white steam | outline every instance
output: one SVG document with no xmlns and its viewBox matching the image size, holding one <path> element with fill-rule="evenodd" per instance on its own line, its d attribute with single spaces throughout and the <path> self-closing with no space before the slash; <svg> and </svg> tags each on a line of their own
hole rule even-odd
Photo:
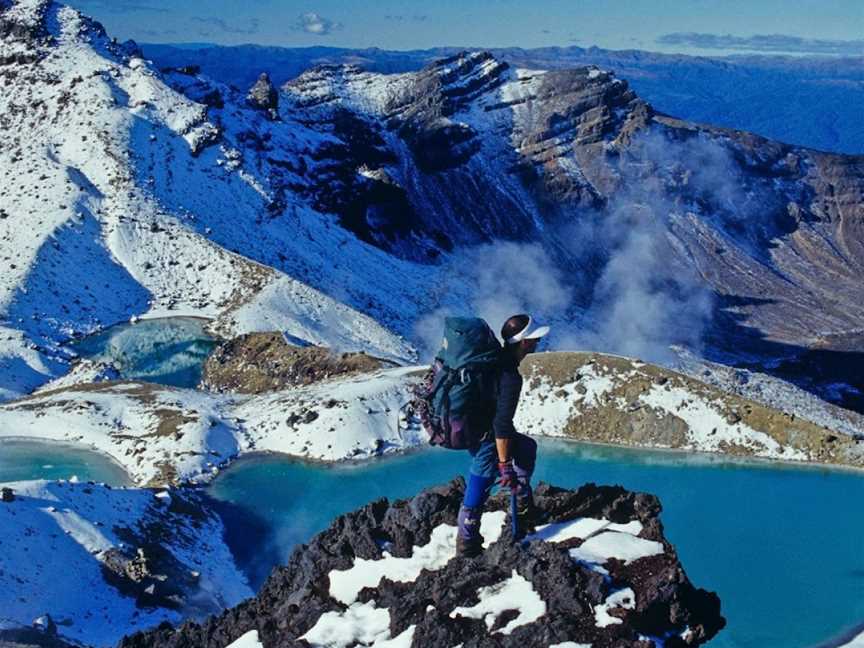
<svg viewBox="0 0 864 648">
<path fill-rule="evenodd" d="M 770 192 L 748 190 L 729 149 L 701 133 L 682 140 L 671 140 L 658 132 L 646 132 L 621 153 L 616 169 L 620 182 L 602 211 L 574 213 L 573 221 L 559 228 L 549 245 L 502 242 L 459 251 L 444 270 L 447 283 L 466 297 L 458 304 L 441 299 L 442 306 L 420 319 L 416 330 L 428 353 L 438 349 L 445 314 L 475 314 L 485 318 L 496 333 L 507 316 L 524 311 L 554 327 L 548 343 L 551 348 L 606 351 L 661 362 L 672 360 L 671 345 L 683 345 L 698 353 L 714 308 L 713 290 L 700 273 L 697 258 L 686 246 L 695 239 L 692 228 L 710 229 L 716 236 L 736 238 L 735 245 L 747 246 L 766 206 L 760 204 Z M 567 248 L 563 257 L 557 249 Z"/>
<path fill-rule="evenodd" d="M 572 293 L 560 269 L 541 245 L 501 241 L 494 243 L 456 251 L 442 273 L 451 285 L 460 285 L 466 289 L 457 301 L 442 299 L 446 304 L 420 318 L 414 328 L 425 355 L 433 354 L 440 345 L 444 317 L 452 315 L 472 315 L 484 318 L 498 336 L 503 322 L 514 314 L 528 313 L 538 320 L 545 322 L 566 311 L 572 300 Z"/>
</svg>

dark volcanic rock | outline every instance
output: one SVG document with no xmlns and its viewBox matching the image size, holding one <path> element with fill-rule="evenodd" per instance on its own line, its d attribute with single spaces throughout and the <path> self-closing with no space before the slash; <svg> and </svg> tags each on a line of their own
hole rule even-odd
<svg viewBox="0 0 864 648">
<path fill-rule="evenodd" d="M 671 647 L 702 645 L 725 625 L 717 595 L 694 587 L 689 581 L 672 546 L 666 540 L 658 517 L 661 507 L 655 496 L 588 484 L 574 492 L 541 484 L 536 493 L 537 503 L 553 522 L 561 523 L 581 518 L 601 519 L 639 529 L 638 534 L 610 531 L 633 543 L 655 543 L 663 552 L 627 561 L 611 558 L 601 566 L 575 561 L 568 550 L 583 543 L 578 537 L 558 543 L 536 539 L 514 546 L 505 532 L 510 522 L 503 519 L 507 500 L 502 494 L 491 499 L 488 509 L 504 523 L 501 536 L 477 559 L 453 558 L 420 571 L 413 581 L 391 581 L 386 576 L 377 583 L 363 588 L 350 605 L 353 612 L 388 610 L 390 637 L 409 636 L 411 646 L 546 646 L 567 641 L 590 643 L 595 648 L 650 645 L 640 637 L 661 637 Z M 381 499 L 336 519 L 329 528 L 295 551 L 286 566 L 275 569 L 256 597 L 201 623 L 188 622 L 179 628 L 163 627 L 124 638 L 120 648 L 222 648 L 251 630 L 256 630 L 265 648 L 312 645 L 302 638 L 328 613 L 330 618 L 346 609 L 344 593 L 331 596 L 331 570 L 349 570 L 358 559 L 379 560 L 386 556 L 410 557 L 415 547 L 431 543 L 435 527 L 455 524 L 464 484 L 461 478 L 446 485 L 425 490 L 412 499 L 393 502 Z M 508 596 L 491 619 L 453 611 L 477 605 L 484 587 L 486 599 L 512 579 L 531 589 L 528 595 Z M 546 610 L 520 620 L 518 608 L 529 598 L 542 603 Z M 630 587 L 633 595 L 618 606 L 608 600 L 611 594 Z M 508 634 L 497 631 L 515 620 Z"/>
<path fill-rule="evenodd" d="M 468 124 L 453 122 L 449 118 L 473 99 L 503 83 L 508 64 L 495 60 L 488 52 L 463 53 L 435 62 L 422 71 L 406 93 L 393 101 L 390 128 L 398 128 L 399 135 L 405 140 L 415 157 L 419 170 L 426 172 L 434 172 L 459 167 L 480 150 L 480 137 Z"/>
<path fill-rule="evenodd" d="M 262 73 L 255 84 L 250 89 L 247 96 L 247 102 L 253 107 L 265 112 L 270 120 L 276 120 L 278 117 L 278 94 L 267 73 Z"/>
</svg>

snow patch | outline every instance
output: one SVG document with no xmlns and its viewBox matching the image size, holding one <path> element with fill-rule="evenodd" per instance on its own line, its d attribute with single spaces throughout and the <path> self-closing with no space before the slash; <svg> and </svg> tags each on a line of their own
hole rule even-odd
<svg viewBox="0 0 864 648">
<path fill-rule="evenodd" d="M 488 629 L 492 628 L 498 616 L 508 610 L 517 610 L 519 615 L 494 632 L 508 635 L 517 627 L 533 622 L 546 614 L 546 605 L 534 589 L 530 581 L 521 576 L 514 569 L 510 578 L 500 583 L 479 589 L 477 593 L 479 603 L 471 607 L 458 607 L 449 614 L 452 619 L 458 616 L 484 620 Z"/>
<path fill-rule="evenodd" d="M 609 611 L 613 609 L 635 609 L 636 604 L 634 591 L 630 588 L 624 588 L 610 594 L 603 603 L 594 607 L 596 625 L 601 628 L 616 624 L 622 624 L 623 620 L 609 614 Z"/>
<path fill-rule="evenodd" d="M 251 630 L 224 648 L 264 648 L 263 643 L 259 640 L 258 631 L 256 630 Z"/>
<path fill-rule="evenodd" d="M 601 531 L 607 530 L 618 531 L 636 536 L 642 531 L 643 525 L 637 520 L 631 521 L 625 524 L 612 523 L 604 518 L 599 519 L 591 518 L 579 518 L 563 522 L 553 523 L 538 526 L 536 533 L 527 536 L 526 540 L 541 540 L 549 542 L 563 542 L 573 539 L 583 539 L 596 534 Z"/>
<path fill-rule="evenodd" d="M 410 557 L 406 558 L 395 557 L 385 551 L 382 559 L 370 560 L 356 557 L 353 566 L 346 570 L 333 570 L 329 573 L 330 595 L 346 605 L 355 603 L 359 592 L 365 587 L 376 587 L 384 576 L 395 582 L 410 582 L 416 580 L 422 570 L 434 571 L 443 568 L 456 554 L 456 527 L 450 525 L 442 524 L 433 529 L 429 543 L 414 548 Z M 506 514 L 500 511 L 485 513 L 481 519 L 481 533 L 484 537 L 484 547 L 488 547 L 500 537 Z"/>
<path fill-rule="evenodd" d="M 344 648 L 359 644 L 377 646 L 382 642 L 390 639 L 390 614 L 386 608 L 377 608 L 374 600 L 362 603 L 353 603 L 345 610 L 340 612 L 332 611 L 325 612 L 311 629 L 298 639 L 304 639 L 314 646 L 321 646 L 329 648 Z"/>
<path fill-rule="evenodd" d="M 637 537 L 630 534 L 617 531 L 605 531 L 587 539 L 578 547 L 569 550 L 570 556 L 576 560 L 589 563 L 603 564 L 612 557 L 627 563 L 642 558 L 664 553 L 664 548 L 662 543 Z"/>
<path fill-rule="evenodd" d="M 723 452 L 723 445 L 727 444 L 744 446 L 752 449 L 757 456 L 791 459 L 807 460 L 804 451 L 783 447 L 769 435 L 752 429 L 742 421 L 730 423 L 722 410 L 723 405 L 721 401 L 709 402 L 688 390 L 680 387 L 653 385 L 648 392 L 640 395 L 639 399 L 641 403 L 681 419 L 686 423 L 689 429 L 688 436 L 692 447 L 704 451 Z"/>
<path fill-rule="evenodd" d="M 554 385 L 546 378 L 539 375 L 525 382 L 530 386 L 523 391 L 514 421 L 518 428 L 549 436 L 561 436 L 572 419 L 579 416 L 585 408 L 600 407 L 604 396 L 616 386 L 615 376 L 603 374 L 598 371 L 596 363 L 588 363 L 574 370 L 574 380 L 563 385 Z"/>
</svg>

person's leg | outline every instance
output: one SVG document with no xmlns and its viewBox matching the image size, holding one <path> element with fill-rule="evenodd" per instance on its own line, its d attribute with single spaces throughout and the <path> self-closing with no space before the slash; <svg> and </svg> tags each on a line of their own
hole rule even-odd
<svg viewBox="0 0 864 648">
<path fill-rule="evenodd" d="M 518 432 L 511 443 L 511 450 L 513 457 L 514 469 L 517 475 L 519 486 L 517 492 L 517 515 L 519 522 L 519 528 L 522 535 L 534 532 L 534 528 L 538 521 L 538 512 L 534 505 L 531 480 L 536 464 L 537 443 L 532 438 Z"/>
<path fill-rule="evenodd" d="M 477 555 L 482 549 L 483 538 L 480 534 L 480 523 L 483 506 L 488 498 L 497 473 L 497 452 L 494 441 L 482 443 L 476 448 L 469 450 L 472 460 L 468 475 L 465 494 L 458 516 L 457 551 L 463 555 Z"/>
</svg>

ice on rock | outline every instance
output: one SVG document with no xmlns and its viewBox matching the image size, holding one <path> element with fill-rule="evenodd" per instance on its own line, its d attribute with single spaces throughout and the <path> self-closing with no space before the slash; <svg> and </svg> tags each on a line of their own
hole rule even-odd
<svg viewBox="0 0 864 648">
<path fill-rule="evenodd" d="M 623 524 L 617 524 L 605 519 L 587 518 L 579 518 L 572 520 L 538 526 L 535 533 L 527 537 L 528 540 L 543 540 L 549 542 L 564 542 L 571 539 L 584 539 L 604 530 L 610 530 L 637 535 L 642 531 L 642 524 L 636 520 Z"/>
<path fill-rule="evenodd" d="M 609 614 L 610 610 L 618 608 L 631 609 L 635 609 L 635 594 L 631 588 L 623 588 L 610 594 L 603 603 L 594 607 L 596 625 L 601 628 L 606 627 L 610 625 L 623 623 L 622 619 Z"/>
<path fill-rule="evenodd" d="M 390 639 L 390 615 L 387 609 L 378 609 L 374 601 L 352 604 L 343 612 L 325 612 L 311 629 L 300 637 L 315 646 L 325 646 L 329 648 L 345 648 L 359 643 L 367 645 Z"/>
<path fill-rule="evenodd" d="M 616 531 L 607 531 L 587 539 L 580 546 L 569 551 L 571 557 L 577 560 L 589 563 L 603 564 L 612 557 L 627 563 L 641 558 L 663 553 L 664 549 L 662 543 L 637 537 L 630 534 Z"/>
</svg>

